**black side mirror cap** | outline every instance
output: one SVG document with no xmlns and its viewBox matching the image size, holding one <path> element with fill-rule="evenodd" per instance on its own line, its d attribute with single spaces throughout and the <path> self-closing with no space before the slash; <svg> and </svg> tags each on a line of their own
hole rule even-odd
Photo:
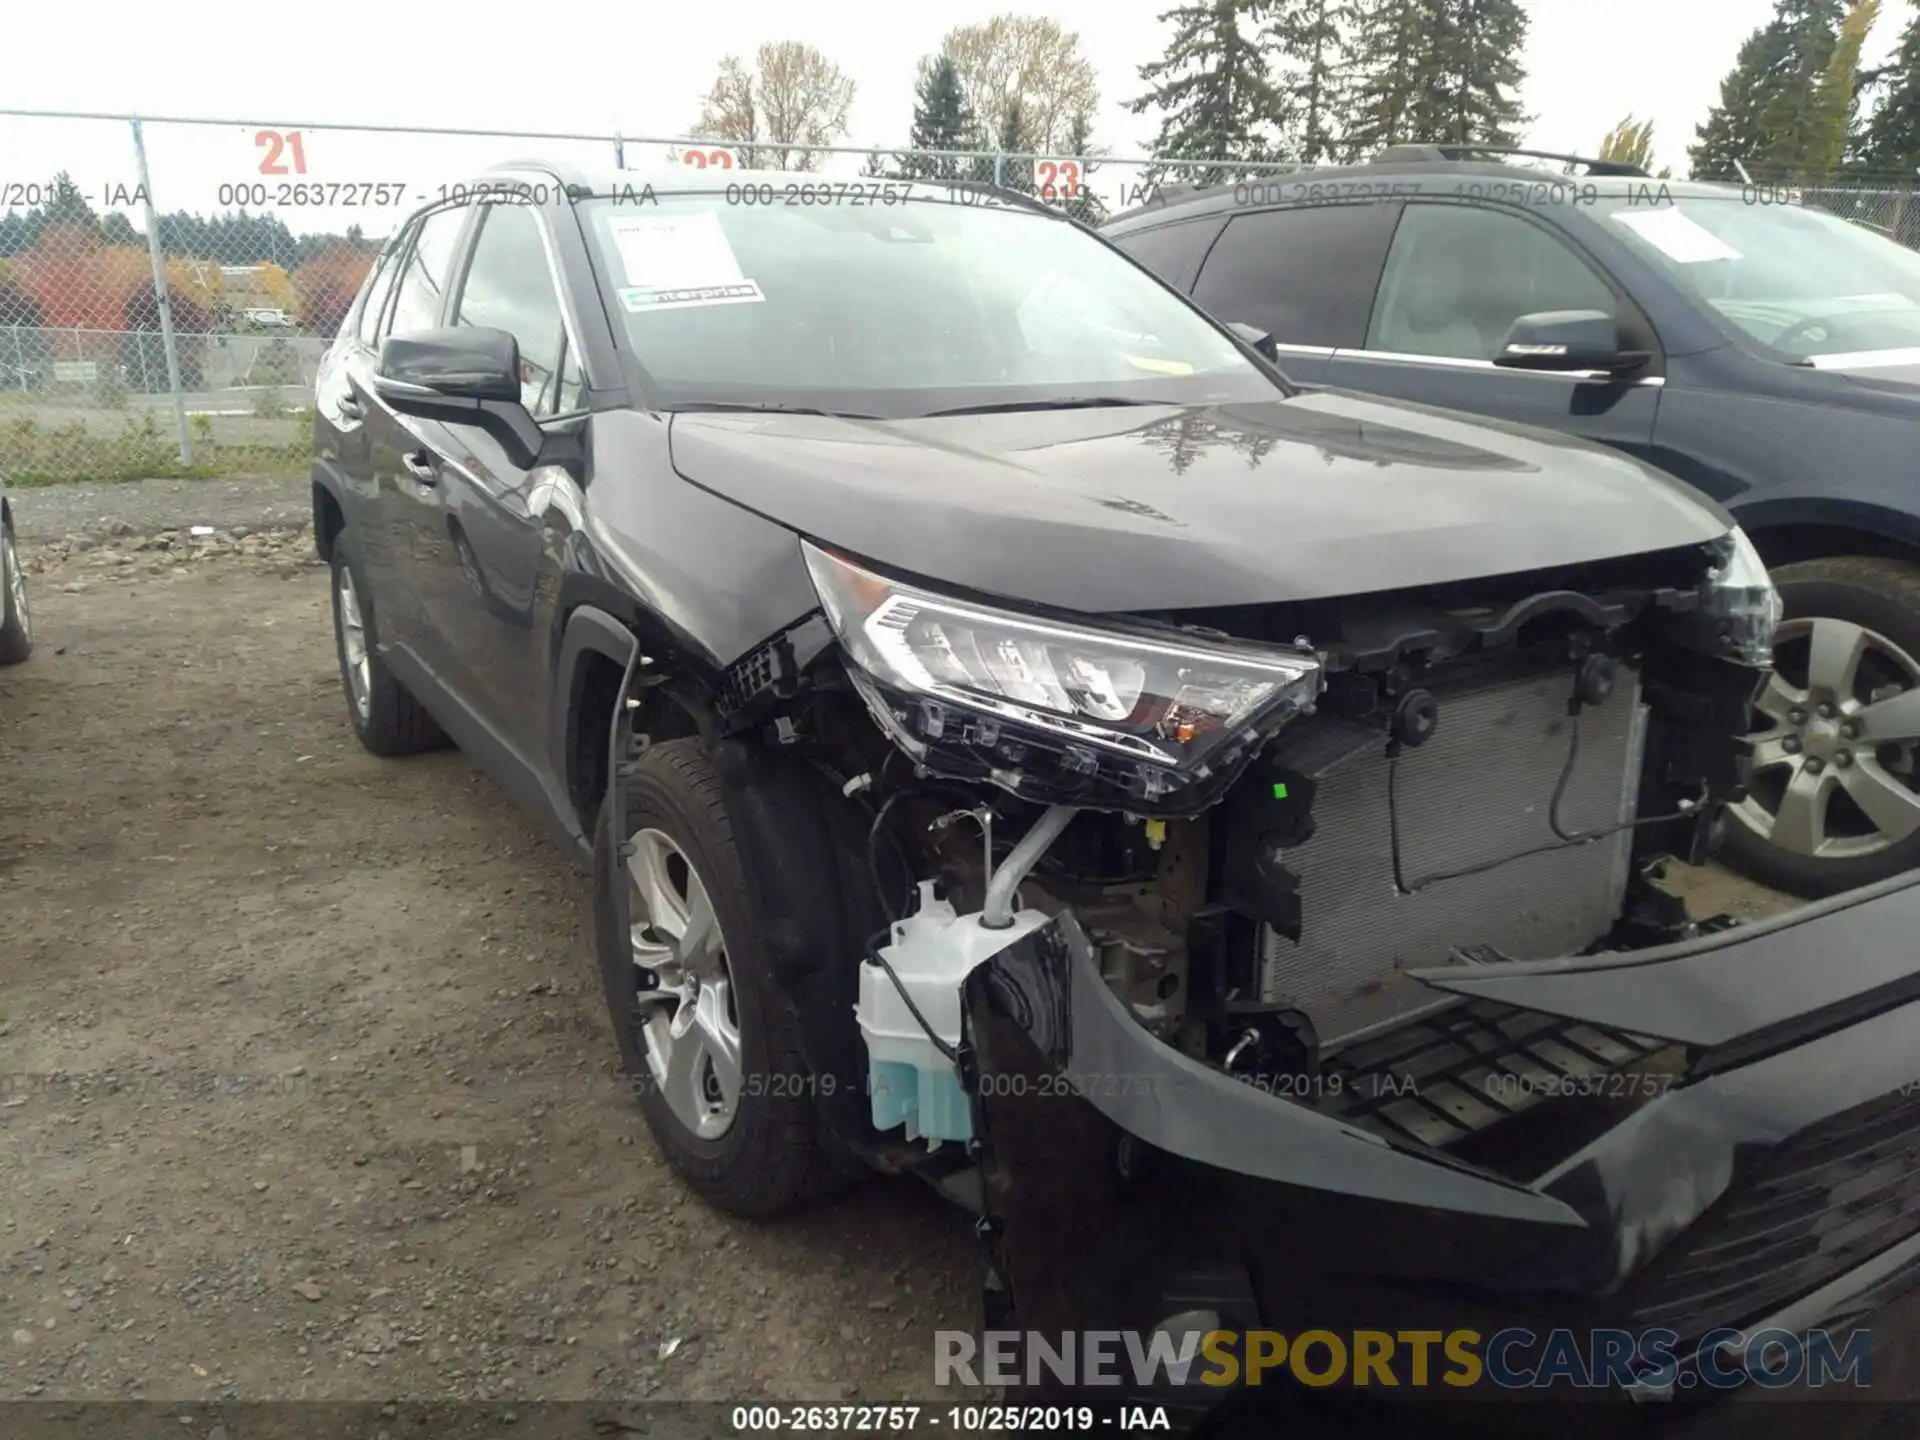
<svg viewBox="0 0 1920 1440">
<path fill-rule="evenodd" d="M 1621 349 L 1618 320 L 1612 315 L 1598 310 L 1570 310 L 1523 315 L 1514 320 L 1493 362 L 1497 367 L 1558 372 L 1599 371 L 1619 375 L 1645 366 L 1651 358 L 1648 353 Z"/>
<path fill-rule="evenodd" d="M 404 393 L 401 388 L 430 390 L 444 397 L 483 401 L 519 401 L 521 395 L 520 362 L 517 340 L 510 332 L 490 327 L 459 326 L 389 335 L 382 345 L 376 369 L 377 382 L 389 382 L 396 392 Z"/>
<path fill-rule="evenodd" d="M 547 434 L 521 401 L 520 360 L 516 337 L 502 329 L 463 326 L 390 335 L 381 347 L 373 384 L 377 397 L 398 413 L 450 424 L 468 424 L 483 429 L 500 444 L 511 464 L 525 471 L 543 463 L 568 463 L 578 446 Z"/>
</svg>

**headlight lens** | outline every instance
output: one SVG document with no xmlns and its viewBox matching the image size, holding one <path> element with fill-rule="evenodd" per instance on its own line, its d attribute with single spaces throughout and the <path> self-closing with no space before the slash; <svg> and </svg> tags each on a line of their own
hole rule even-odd
<svg viewBox="0 0 1920 1440">
<path fill-rule="evenodd" d="M 951 598 L 879 575 L 807 543 L 804 554 L 828 620 L 853 662 L 886 691 L 921 697 L 1044 732 L 1071 750 L 1083 747 L 1170 769 L 1192 768 L 1219 746 L 1307 709 L 1318 692 L 1321 666 L 1311 654 L 1142 636 L 1032 617 Z M 937 711 L 922 722 L 939 726 Z"/>
<path fill-rule="evenodd" d="M 1719 556 L 1704 585 L 1704 607 L 1718 628 L 1716 638 L 1724 653 L 1749 665 L 1771 667 L 1775 634 L 1783 616 L 1782 601 L 1760 556 L 1742 529 L 1736 527 L 1719 544 Z"/>
</svg>

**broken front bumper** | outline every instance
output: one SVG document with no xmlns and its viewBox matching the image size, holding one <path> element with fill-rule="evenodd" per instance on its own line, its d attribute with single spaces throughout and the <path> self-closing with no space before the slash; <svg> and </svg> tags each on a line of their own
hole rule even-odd
<svg viewBox="0 0 1920 1440">
<path fill-rule="evenodd" d="M 1656 1051 L 1681 1058 L 1656 1088 L 1572 1084 L 1553 1102 L 1502 1118 L 1469 1147 L 1423 1144 L 1405 1121 L 1386 1125 L 1312 1093 L 1284 1098 L 1250 1087 L 1167 1046 L 1139 1027 L 1104 983 L 1078 923 L 1064 915 L 972 972 L 964 991 L 985 1217 L 996 1260 L 987 1327 L 1053 1335 L 1099 1329 L 1494 1331 L 1509 1327 L 1667 1331 L 1682 1362 L 1719 1327 L 1839 1328 L 1898 1297 L 1920 1276 L 1920 964 L 1920 875 L 1856 891 L 1776 919 L 1630 955 L 1448 967 L 1419 978 L 1460 998 L 1456 1012 L 1512 1035 L 1557 1018 L 1591 1063 L 1615 1036 L 1637 1062 Z M 1433 1059 L 1413 1052 L 1384 1067 L 1410 1082 L 1394 1093 L 1415 1100 Z M 1534 1045 L 1524 1064 L 1565 1071 L 1550 1045 Z M 1513 1072 L 1514 1056 L 1494 1056 L 1492 1069 Z"/>
</svg>

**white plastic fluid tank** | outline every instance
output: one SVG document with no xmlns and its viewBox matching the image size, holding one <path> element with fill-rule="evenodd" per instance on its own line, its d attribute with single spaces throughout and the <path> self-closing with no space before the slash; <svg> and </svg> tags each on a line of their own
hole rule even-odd
<svg viewBox="0 0 1920 1440">
<path fill-rule="evenodd" d="M 884 968 L 869 959 L 861 963 L 857 1017 L 869 1054 L 869 1089 L 872 1123 L 881 1131 L 904 1125 L 908 1139 L 927 1139 L 930 1148 L 943 1141 L 966 1141 L 973 1134 L 969 1105 L 955 1066 L 928 1035 L 929 1026 L 951 1050 L 961 1041 L 961 985 L 976 966 L 1045 923 L 1046 916 L 1034 910 L 1019 910 L 1008 928 L 992 929 L 982 925 L 980 911 L 959 916 L 951 904 L 937 896 L 934 881 L 921 881 L 916 913 L 892 925 L 890 942 L 879 950 L 928 1024 L 923 1027 Z"/>
</svg>

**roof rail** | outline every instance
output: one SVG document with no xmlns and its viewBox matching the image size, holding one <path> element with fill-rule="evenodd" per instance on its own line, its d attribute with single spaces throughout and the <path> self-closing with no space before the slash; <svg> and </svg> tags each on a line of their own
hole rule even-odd
<svg viewBox="0 0 1920 1440">
<path fill-rule="evenodd" d="M 1368 163 L 1460 162 L 1480 158 L 1522 157 L 1584 166 L 1588 175 L 1649 178 L 1649 171 L 1631 163 L 1518 147 L 1449 142 L 1445 143 L 1414 143 L 1389 146 L 1372 157 Z"/>
</svg>

